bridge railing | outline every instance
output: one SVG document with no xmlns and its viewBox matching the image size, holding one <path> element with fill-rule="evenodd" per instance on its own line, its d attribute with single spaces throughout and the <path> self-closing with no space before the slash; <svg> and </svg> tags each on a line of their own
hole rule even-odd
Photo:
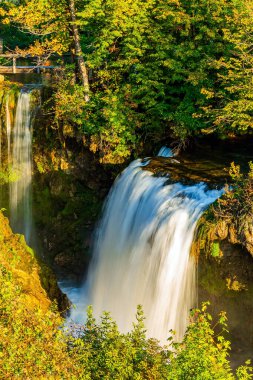
<svg viewBox="0 0 253 380">
<path fill-rule="evenodd" d="M 48 65 L 39 65 L 41 64 L 33 65 L 17 65 L 17 58 L 29 58 L 27 59 L 35 58 L 39 58 L 37 57 L 28 57 L 30 56 L 25 57 L 17 54 L 0 54 L 0 58 L 4 58 L 8 60 L 12 60 L 12 65 L 0 65 L 0 74 L 4 74 L 11 73 L 15 74 L 18 73 L 35 72 L 39 74 L 41 71 L 54 70 L 60 70 L 62 66 Z"/>
</svg>

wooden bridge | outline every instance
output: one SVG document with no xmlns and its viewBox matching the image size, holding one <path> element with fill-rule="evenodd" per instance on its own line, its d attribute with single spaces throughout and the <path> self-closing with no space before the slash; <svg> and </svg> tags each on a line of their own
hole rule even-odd
<svg viewBox="0 0 253 380">
<path fill-rule="evenodd" d="M 42 72 L 46 72 L 54 70 L 61 70 L 61 66 L 47 65 L 26 65 L 18 66 L 17 63 L 17 58 L 31 58 L 31 57 L 24 57 L 17 54 L 0 54 L 0 58 L 5 58 L 9 60 L 12 60 L 12 65 L 10 66 L 4 65 L 0 65 L 0 74 L 9 74 L 26 73 L 30 73 L 32 72 L 40 74 Z M 36 58 L 37 57 L 33 57 L 32 58 Z"/>
</svg>

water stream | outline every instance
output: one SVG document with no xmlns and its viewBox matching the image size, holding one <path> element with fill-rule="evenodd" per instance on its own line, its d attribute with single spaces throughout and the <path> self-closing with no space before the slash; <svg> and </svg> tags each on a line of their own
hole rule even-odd
<svg viewBox="0 0 253 380">
<path fill-rule="evenodd" d="M 7 143 L 8 165 L 10 164 L 11 160 L 11 118 L 9 104 L 9 97 L 7 94 L 6 105 L 6 127 Z"/>
<path fill-rule="evenodd" d="M 173 153 L 172 149 L 169 148 L 165 146 L 162 146 L 157 155 L 159 157 L 173 157 Z"/>
<path fill-rule="evenodd" d="M 122 331 L 129 331 L 134 320 L 138 303 L 143 305 L 148 335 L 160 339 L 164 344 L 171 328 L 175 330 L 177 340 L 181 339 L 187 325 L 189 309 L 196 305 L 196 269 L 194 260 L 189 254 L 196 224 L 203 211 L 222 194 L 220 190 L 211 190 L 202 182 L 189 185 L 180 183 L 180 173 L 176 179 L 166 175 L 156 176 L 145 167 L 148 161 L 136 160 L 118 177 L 106 201 L 102 218 L 96 233 L 93 256 L 86 279 L 82 287 L 78 288 L 73 281 L 60 282 L 62 289 L 76 306 L 72 311 L 71 317 L 74 321 L 84 322 L 87 304 L 93 304 L 96 318 L 105 310 L 110 311 Z M 8 97 L 4 106 L 6 111 L 5 122 L 1 121 L 2 127 L 0 133 L 2 141 L 0 155 L 12 169 L 17 180 L 9 184 L 9 200 L 11 224 L 14 231 L 25 234 L 27 242 L 31 244 L 32 226 L 32 130 L 34 106 L 31 100 L 32 87 L 27 86 L 19 93 L 14 120 L 10 112 Z M 164 146 L 159 152 L 156 165 L 171 163 L 172 151 Z M 188 161 L 190 169 L 196 164 L 191 156 Z M 220 300 L 213 300 L 216 308 L 220 310 Z M 209 178 L 214 171 L 213 167 L 207 167 Z M 203 299 L 210 299 L 210 295 L 204 294 Z M 234 335 L 241 331 L 238 327 Z M 232 320 L 239 321 L 238 316 Z M 163 173 L 160 168 L 157 173 Z M 238 310 L 234 305 L 232 310 Z M 248 329 L 244 329 L 248 335 Z"/>
<path fill-rule="evenodd" d="M 11 226 L 14 232 L 24 234 L 28 244 L 31 244 L 31 232 L 33 223 L 32 212 L 32 131 L 33 117 L 35 109 L 32 99 L 32 93 L 35 86 L 24 86 L 20 91 L 17 101 L 15 111 L 10 109 L 9 99 L 9 95 L 7 94 L 4 107 L 5 111 L 5 118 L 1 122 L 1 144 L 0 159 L 3 172 L 9 176 L 8 191 L 5 187 L 4 197 L 2 198 L 3 193 L 1 190 L 1 203 L 5 208 L 9 203 L 9 217 Z M 5 131 L 3 133 L 3 127 L 5 127 Z"/>
<path fill-rule="evenodd" d="M 130 329 L 134 320 L 138 303 L 143 306 L 146 317 L 146 325 L 148 332 L 148 336 L 155 337 L 164 343 L 168 337 L 170 328 L 175 331 L 177 340 L 181 340 L 187 326 L 189 310 L 196 304 L 196 268 L 194 260 L 190 255 L 190 250 L 196 222 L 204 210 L 221 195 L 221 191 L 215 190 L 208 190 L 205 184 L 201 183 L 190 186 L 185 186 L 179 183 L 169 184 L 166 177 L 154 177 L 151 172 L 144 170 L 144 163 L 137 159 L 126 169 L 116 181 L 110 193 L 104 209 L 103 216 L 96 236 L 92 262 L 88 274 L 88 278 L 80 294 L 76 309 L 72 310 L 71 319 L 82 322 L 85 314 L 85 304 L 92 304 L 96 318 L 105 310 L 110 311 L 112 316 L 117 322 L 121 331 L 125 332 Z"/>
<path fill-rule="evenodd" d="M 18 99 L 15 119 L 13 131 L 13 139 L 12 164 L 14 172 L 17 177 L 16 181 L 10 183 L 9 189 L 10 199 L 10 221 L 15 231 L 24 234 L 28 243 L 30 243 L 32 223 L 31 182 L 32 184 L 32 133 L 31 116 L 30 93 L 31 92 L 21 91 Z"/>
</svg>

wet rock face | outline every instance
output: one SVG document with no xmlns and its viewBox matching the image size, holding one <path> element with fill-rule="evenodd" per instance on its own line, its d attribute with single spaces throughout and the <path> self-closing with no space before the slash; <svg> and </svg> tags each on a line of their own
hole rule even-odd
<svg viewBox="0 0 253 380">
<path fill-rule="evenodd" d="M 71 176 L 60 173 L 54 173 L 58 178 L 52 179 L 52 175 L 47 178 L 37 178 L 38 182 L 34 183 L 34 218 L 42 248 L 42 255 L 53 268 L 57 271 L 66 271 L 82 277 L 90 257 L 89 252 L 92 240 L 92 236 L 96 221 L 102 208 L 103 198 L 98 192 L 88 188 Z"/>
<path fill-rule="evenodd" d="M 245 243 L 246 248 L 251 254 L 253 257 L 253 220 L 251 223 L 247 223 L 244 229 Z"/>
<path fill-rule="evenodd" d="M 224 276 L 229 275 L 233 277 L 237 277 L 239 281 L 245 284 L 249 287 L 253 282 L 253 259 L 247 250 L 242 248 L 240 244 L 233 244 L 227 240 L 223 240 L 220 244 L 220 246 L 223 256 L 220 266 L 224 265 L 222 271 Z"/>
<path fill-rule="evenodd" d="M 212 187 L 221 186 L 228 180 L 228 177 L 223 164 L 217 163 L 210 160 L 191 160 L 183 156 L 183 157 L 170 158 L 156 157 L 151 159 L 148 165 L 144 167 L 144 170 L 149 170 L 156 175 L 161 176 L 168 176 L 170 181 L 176 182 L 180 182 L 185 184 L 189 184 L 199 182 L 204 182 L 208 184 Z"/>
<path fill-rule="evenodd" d="M 199 261 L 199 282 L 200 286 L 212 294 L 229 297 L 237 297 L 238 294 L 243 294 L 250 300 L 253 290 L 253 259 L 249 253 L 239 245 L 232 244 L 227 240 L 220 242 L 220 250 L 223 254 L 219 258 L 215 257 L 201 255 Z M 252 301 L 250 302 L 252 309 L 253 307 Z"/>
<path fill-rule="evenodd" d="M 65 268 L 69 267 L 72 263 L 72 259 L 71 256 L 66 253 L 62 252 L 63 253 L 59 253 L 56 257 L 55 255 L 54 261 L 56 265 L 60 267 Z"/>
<path fill-rule="evenodd" d="M 253 311 L 253 261 L 252 240 L 253 236 L 252 225 L 252 221 L 245 218 L 235 220 L 229 217 L 216 220 L 211 208 L 200 219 L 192 249 L 193 254 L 199 259 L 198 272 L 198 302 L 209 300 L 211 303 L 211 313 L 216 320 L 221 310 L 226 311 L 228 319 L 229 338 L 232 342 L 231 361 L 233 367 L 243 364 L 248 358 L 252 357 L 253 332 L 253 321 L 252 317 Z"/>
<path fill-rule="evenodd" d="M 224 221 L 219 221 L 217 224 L 216 228 L 216 232 L 217 238 L 223 240 L 227 238 L 229 231 L 229 229 L 227 223 Z"/>
<path fill-rule="evenodd" d="M 36 170 L 33 180 L 33 211 L 35 223 L 41 244 L 41 252 L 43 257 L 56 272 L 72 274 L 82 279 L 86 268 L 90 259 L 90 254 L 95 224 L 99 218 L 100 213 L 104 199 L 112 183 L 111 174 L 106 172 L 94 159 L 89 152 L 68 152 L 66 161 L 68 169 L 62 170 L 59 165 L 60 161 L 60 155 L 54 154 L 54 171 L 50 164 L 49 156 L 43 161 L 40 151 L 35 148 L 34 155 L 35 162 L 39 163 L 43 163 L 43 170 Z"/>
<path fill-rule="evenodd" d="M 219 258 L 200 256 L 198 268 L 198 303 L 208 300 L 211 302 L 210 311 L 215 321 L 221 311 L 226 311 L 228 319 L 229 340 L 232 342 L 230 358 L 233 368 L 244 363 L 248 359 L 252 357 L 253 334 L 253 321 L 252 317 L 253 311 L 253 257 L 244 249 L 240 245 L 231 243 L 226 239 L 220 242 L 220 249 L 223 256 Z"/>
<path fill-rule="evenodd" d="M 242 247 L 249 253 L 253 256 L 253 221 L 246 220 L 242 221 L 241 226 L 235 226 L 232 222 L 224 220 L 218 220 L 216 225 L 214 225 L 214 237 L 222 241 L 226 239 L 233 245 L 238 244 Z"/>
<path fill-rule="evenodd" d="M 193 244 L 194 255 L 199 256 L 201 253 L 207 256 L 214 256 L 214 245 L 218 245 L 220 251 L 217 256 L 222 257 L 223 253 L 221 247 L 224 242 L 230 243 L 232 248 L 235 245 L 240 247 L 241 251 L 250 254 L 253 258 L 253 221 L 250 213 L 238 218 L 233 215 L 227 214 L 225 210 L 221 215 L 216 215 L 217 208 L 222 207 L 222 202 L 216 204 L 211 206 L 203 215 L 199 221 L 196 229 L 195 240 Z"/>
</svg>

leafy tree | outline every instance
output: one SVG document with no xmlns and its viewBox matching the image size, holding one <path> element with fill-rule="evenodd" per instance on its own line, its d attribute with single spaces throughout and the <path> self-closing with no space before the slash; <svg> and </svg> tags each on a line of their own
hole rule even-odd
<svg viewBox="0 0 253 380">
<path fill-rule="evenodd" d="M 207 120 L 203 111 L 214 105 L 212 97 L 218 90 L 218 83 L 220 76 L 220 68 L 214 63 L 224 56 L 228 56 L 235 45 L 225 37 L 225 30 L 235 30 L 232 21 L 234 12 L 238 12 L 236 3 L 226 0 L 220 1 L 166 1 L 162 0 L 145 2 L 134 0 L 125 3 L 108 0 L 104 2 L 92 0 L 86 2 L 84 10 L 78 14 L 84 31 L 82 40 L 88 64 L 93 73 L 92 88 L 96 95 L 94 99 L 96 113 L 92 121 L 93 129 L 98 131 L 98 144 L 104 153 L 107 149 L 119 158 L 118 146 L 121 142 L 126 159 L 134 148 L 139 139 L 151 137 L 153 141 L 161 139 L 165 135 L 173 135 L 183 140 L 192 135 L 214 130 L 213 125 L 214 118 L 209 115 Z M 126 119 L 122 118 L 122 110 L 125 110 Z M 113 157 L 106 155 L 109 162 Z"/>
<path fill-rule="evenodd" d="M 191 315 L 192 321 L 187 330 L 182 343 L 173 343 L 176 352 L 171 362 L 169 379 L 174 379 L 219 380 L 231 380 L 235 378 L 233 375 L 227 358 L 229 354 L 230 344 L 224 337 L 223 334 L 227 331 L 226 318 L 225 314 L 221 313 L 219 320 L 219 329 L 221 326 L 221 331 L 216 332 L 216 338 L 214 330 L 211 326 L 212 317 L 207 312 L 207 305 L 203 304 L 201 309 L 194 310 Z"/>
<path fill-rule="evenodd" d="M 87 379 L 116 379 L 120 380 L 127 379 L 166 379 L 168 365 L 166 364 L 167 351 L 162 349 L 155 340 L 147 340 L 143 320 L 144 322 L 143 312 L 139 306 L 137 313 L 137 323 L 133 325 L 133 330 L 127 334 L 120 333 L 116 324 L 110 317 L 108 313 L 104 313 L 101 319 L 101 323 L 97 323 L 93 316 L 91 307 L 89 308 L 87 322 L 79 331 L 80 338 L 73 341 L 73 352 L 77 361 L 80 361 L 80 366 L 86 368 Z"/>
<path fill-rule="evenodd" d="M 63 320 L 55 307 L 50 302 L 40 283 L 39 274 L 40 269 L 32 250 L 27 247 L 23 236 L 13 234 L 1 211 L 0 216 L 1 223 L 0 232 L 0 336 L 0 379 L 35 378 L 76 379 L 75 370 L 75 365 L 69 357 L 66 339 L 61 328 Z"/>
<path fill-rule="evenodd" d="M 22 2 L 18 7 L 14 6 L 9 10 L 8 15 L 11 21 L 15 23 L 25 32 L 27 32 L 37 37 L 36 42 L 23 52 L 17 48 L 17 52 L 25 54 L 30 54 L 36 56 L 44 56 L 44 60 L 48 58 L 53 54 L 61 55 L 67 52 L 71 51 L 75 57 L 77 62 L 79 75 L 84 89 L 85 100 L 89 101 L 89 87 L 88 74 L 82 51 L 76 16 L 75 0 L 58 0 L 54 1 L 50 0 L 32 0 Z"/>
<path fill-rule="evenodd" d="M 211 108 L 209 114 L 214 120 L 214 124 L 221 135 L 232 135 L 250 133 L 252 134 L 253 122 L 253 82 L 252 69 L 253 63 L 252 44 L 253 28 L 252 24 L 253 14 L 253 1 L 234 1 L 234 6 L 232 14 L 228 15 L 228 25 L 223 30 L 226 45 L 231 47 L 228 54 L 223 54 L 214 64 L 219 70 L 219 88 L 213 96 L 216 100 L 216 105 Z"/>
<path fill-rule="evenodd" d="M 121 163 L 130 158 L 144 141 L 159 142 L 167 137 L 184 141 L 193 136 L 212 133 L 217 133 L 222 136 L 250 133 L 252 125 L 252 50 L 251 42 L 252 30 L 252 1 L 238 0 L 168 0 L 117 0 L 63 0 L 24 0 L 19 6 L 11 7 L 8 20 L 32 35 L 35 41 L 26 52 L 47 57 L 53 53 L 62 54 L 68 52 L 74 53 L 78 69 L 72 70 L 72 78 L 65 73 L 60 77 L 61 84 L 57 85 L 54 98 L 56 119 L 67 114 L 67 123 L 74 127 L 78 136 L 93 152 L 98 152 L 101 162 L 106 163 Z M 74 73 L 78 71 L 80 82 L 73 80 Z M 60 127 L 65 120 L 56 120 Z M 70 102 L 64 102 L 64 95 Z"/>
<path fill-rule="evenodd" d="M 18 45 L 21 48 L 26 48 L 34 42 L 34 37 L 23 33 L 12 25 L 8 17 L 6 17 L 9 9 L 14 5 L 17 6 L 19 2 L 14 0 L 12 1 L 0 1 L 0 36 L 3 40 L 5 50 L 9 50 L 13 51 Z"/>
<path fill-rule="evenodd" d="M 167 347 L 161 347 L 155 339 L 147 339 L 142 309 L 138 306 L 137 321 L 133 326 L 132 331 L 127 334 L 121 334 L 118 330 L 117 326 L 108 313 L 104 313 L 99 324 L 94 318 L 91 307 L 88 311 L 88 317 L 85 326 L 81 327 L 79 332 L 80 336 L 72 342 L 75 359 L 80 362 L 80 367 L 86 368 L 86 379 L 117 379 L 126 380 L 130 379 L 183 380 L 191 379 L 202 380 L 236 380 L 246 380 L 252 378 L 251 369 L 248 365 L 239 367 L 234 377 L 228 361 L 228 356 L 231 344 L 223 337 L 223 333 L 227 331 L 226 315 L 221 313 L 218 323 L 211 328 L 212 319 L 207 310 L 207 304 L 203 304 L 201 309 L 194 310 L 191 315 L 191 322 L 181 343 L 172 343 L 172 350 Z"/>
<path fill-rule="evenodd" d="M 63 320 L 55 307 L 50 304 L 45 292 L 41 286 L 38 274 L 40 270 L 32 250 L 27 247 L 23 237 L 12 233 L 5 218 L 0 212 L 1 225 L 0 230 L 0 323 L 1 332 L 0 337 L 0 377 L 6 379 L 30 378 L 53 379 L 77 379 L 94 380 L 98 379 L 139 380 L 199 379 L 204 380 L 214 379 L 245 380 L 252 378 L 250 366 L 243 366 L 238 368 L 236 377 L 232 373 L 227 359 L 230 346 L 229 342 L 223 338 L 222 334 L 226 329 L 226 317 L 222 312 L 218 325 L 211 327 L 212 320 L 206 309 L 206 304 L 199 310 L 193 310 L 191 321 L 182 343 L 172 343 L 172 347 L 162 347 L 156 339 L 147 339 L 143 312 L 140 305 L 137 310 L 136 320 L 131 331 L 125 334 L 121 333 L 117 326 L 108 313 L 103 314 L 100 321 L 96 321 L 90 308 L 88 309 L 87 320 L 85 325 L 74 328 L 74 335 L 63 327 Z M 221 325 L 221 332 L 216 329 Z"/>
</svg>

